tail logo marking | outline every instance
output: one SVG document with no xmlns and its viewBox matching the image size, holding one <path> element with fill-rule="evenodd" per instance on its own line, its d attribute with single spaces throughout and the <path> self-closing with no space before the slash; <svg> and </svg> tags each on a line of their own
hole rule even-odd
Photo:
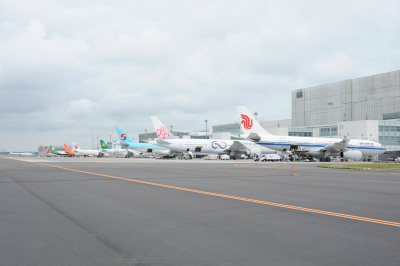
<svg viewBox="0 0 400 266">
<path fill-rule="evenodd" d="M 225 149 L 227 148 L 227 144 L 225 142 L 221 142 L 213 141 L 212 144 L 211 144 L 214 149 L 217 149 L 219 147 L 221 149 Z"/>
<path fill-rule="evenodd" d="M 75 149 L 78 149 L 78 146 L 76 145 L 74 145 Z"/>
<path fill-rule="evenodd" d="M 170 134 L 169 130 L 164 126 L 161 126 L 161 128 L 156 130 L 157 135 L 159 138 L 166 139 Z"/>
<path fill-rule="evenodd" d="M 250 118 L 246 115 L 241 114 L 241 118 L 243 119 L 241 122 L 242 125 L 243 123 L 244 128 L 247 130 L 251 129 L 253 125 L 253 119 Z"/>
<path fill-rule="evenodd" d="M 122 135 L 121 133 L 120 139 L 124 141 L 127 139 L 127 136 L 124 132 Z"/>
<path fill-rule="evenodd" d="M 101 146 L 104 147 L 107 145 L 103 142 Z"/>
</svg>

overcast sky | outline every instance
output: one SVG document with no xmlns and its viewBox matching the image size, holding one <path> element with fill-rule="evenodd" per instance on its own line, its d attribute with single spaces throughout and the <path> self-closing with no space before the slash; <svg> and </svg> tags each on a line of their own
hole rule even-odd
<svg viewBox="0 0 400 266">
<path fill-rule="evenodd" d="M 187 130 L 205 129 L 205 118 L 212 125 L 239 121 L 235 106 L 244 105 L 252 111 L 257 110 L 261 121 L 291 118 L 291 90 L 396 70 L 400 69 L 400 1 L 265 1 L 205 1 L 123 1 L 119 0 L 105 1 L 1 0 L 0 8 L 0 150 L 36 150 L 39 145 L 61 145 L 75 141 L 83 147 L 92 147 L 92 138 L 117 139 L 115 126 L 123 127 L 135 140 L 144 130 L 155 131 L 149 117 L 156 114 L 166 126 L 173 125 L 174 129 Z"/>
</svg>

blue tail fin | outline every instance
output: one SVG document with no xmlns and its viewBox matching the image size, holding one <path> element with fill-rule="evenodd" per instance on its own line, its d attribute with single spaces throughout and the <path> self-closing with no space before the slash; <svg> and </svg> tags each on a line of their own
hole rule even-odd
<svg viewBox="0 0 400 266">
<path fill-rule="evenodd" d="M 116 127 L 116 130 L 120 141 L 123 142 L 130 142 L 137 143 L 131 139 L 122 128 L 118 127 Z"/>
</svg>

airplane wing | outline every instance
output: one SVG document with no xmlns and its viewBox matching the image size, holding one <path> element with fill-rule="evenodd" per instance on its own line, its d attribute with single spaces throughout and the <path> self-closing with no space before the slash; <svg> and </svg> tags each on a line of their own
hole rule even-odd
<svg viewBox="0 0 400 266">
<path fill-rule="evenodd" d="M 120 142 L 122 143 L 117 143 L 121 146 L 129 147 L 129 144 L 128 143 Z"/>
<path fill-rule="evenodd" d="M 351 139 L 347 138 L 346 138 L 341 141 L 340 142 L 328 145 L 321 149 L 320 151 L 332 150 L 341 151 L 346 150 L 346 148 Z"/>
<path fill-rule="evenodd" d="M 238 141 L 234 141 L 230 148 L 229 149 L 229 150 L 234 151 L 247 151 L 248 149 L 245 145 Z"/>
<path fill-rule="evenodd" d="M 128 151 L 136 155 L 141 155 L 142 153 L 132 149 L 127 149 Z"/>
<path fill-rule="evenodd" d="M 258 141 L 262 138 L 256 133 L 250 133 L 247 138 L 248 139 L 254 141 Z"/>
<path fill-rule="evenodd" d="M 172 144 L 170 142 L 163 140 L 157 139 L 156 142 L 161 145 L 167 145 Z"/>
</svg>

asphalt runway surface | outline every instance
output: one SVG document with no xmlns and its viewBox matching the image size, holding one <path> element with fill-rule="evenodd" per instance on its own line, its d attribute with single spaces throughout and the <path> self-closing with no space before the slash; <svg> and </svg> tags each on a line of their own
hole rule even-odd
<svg viewBox="0 0 400 266">
<path fill-rule="evenodd" d="M 255 163 L 251 161 L 165 161 L 152 159 L 14 158 L 1 157 L 0 162 L 0 265 L 286 265 L 400 265 L 400 171 L 372 171 L 323 169 L 316 167 L 317 163 L 295 163 L 296 175 L 290 163 Z"/>
</svg>

